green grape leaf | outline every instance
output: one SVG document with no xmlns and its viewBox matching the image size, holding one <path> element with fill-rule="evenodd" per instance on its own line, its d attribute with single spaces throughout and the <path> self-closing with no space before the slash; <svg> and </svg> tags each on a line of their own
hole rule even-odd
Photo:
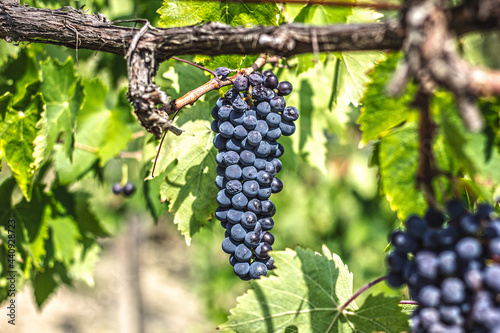
<svg viewBox="0 0 500 333">
<path fill-rule="evenodd" d="M 99 259 L 99 255 L 101 251 L 101 247 L 96 243 L 94 241 L 91 245 L 85 248 L 82 244 L 78 245 L 75 250 L 75 256 L 77 260 L 73 263 L 69 269 L 68 273 L 71 278 L 80 280 L 84 282 L 89 286 L 92 287 L 95 285 L 94 280 L 94 270 L 97 263 Z"/>
<path fill-rule="evenodd" d="M 52 232 L 52 240 L 54 247 L 54 258 L 64 264 L 69 269 L 75 259 L 75 251 L 81 237 L 78 227 L 75 221 L 67 215 L 63 217 L 54 218 L 49 221 L 49 226 Z"/>
<path fill-rule="evenodd" d="M 353 332 L 402 332 L 409 331 L 408 315 L 399 304 L 400 298 L 385 296 L 381 294 L 375 296 L 369 295 L 358 311 L 352 312 L 347 316 L 348 320 L 354 328 Z"/>
<path fill-rule="evenodd" d="M 7 62 L 9 58 L 16 58 L 21 48 L 10 43 L 8 43 L 4 40 L 0 40 L 0 48 L 3 52 L 0 52 L 0 67 L 4 65 L 3 64 Z"/>
<path fill-rule="evenodd" d="M 185 26 L 198 24 L 205 21 L 218 21 L 220 18 L 220 11 L 221 3 L 214 1 L 178 1 L 166 0 L 161 8 L 157 11 L 160 15 L 160 19 L 158 23 L 159 26 L 164 28 Z"/>
<path fill-rule="evenodd" d="M 37 169 L 34 154 L 35 149 L 34 142 L 37 136 L 38 130 L 36 126 L 42 114 L 44 107 L 43 99 L 39 93 L 33 96 L 27 107 L 17 104 L 13 106 L 10 103 L 12 95 L 7 93 L 0 97 L 0 112 L 2 119 L 0 126 L 0 156 L 4 156 L 25 198 L 29 201 L 31 197 L 34 176 Z"/>
<path fill-rule="evenodd" d="M 384 53 L 376 51 L 372 52 L 350 53 L 343 52 L 339 70 L 339 80 L 338 85 L 339 89 L 337 93 L 336 99 L 343 102 L 343 105 L 348 106 L 351 102 L 354 106 L 358 106 L 367 88 L 367 85 L 370 80 L 368 73 L 376 63 L 385 57 Z"/>
<path fill-rule="evenodd" d="M 43 267 L 44 256 L 46 255 L 45 241 L 49 236 L 49 230 L 48 223 L 52 210 L 50 204 L 50 199 L 43 191 L 42 187 L 35 187 L 33 193 L 32 199 L 29 203 L 24 199 L 13 207 L 12 214 L 22 231 L 18 235 L 22 249 L 30 258 L 33 265 L 37 268 Z"/>
<path fill-rule="evenodd" d="M 412 101 L 417 89 L 414 84 L 409 84 L 406 91 L 401 97 L 395 98 L 389 97 L 386 92 L 386 87 L 392 76 L 398 62 L 401 56 L 398 52 L 388 56 L 386 60 L 378 64 L 368 76 L 371 81 L 368 85 L 362 101 L 363 106 L 361 109 L 361 113 L 357 121 L 362 132 L 362 143 L 367 144 L 370 140 L 374 140 L 389 133 L 391 129 L 402 123 L 410 117 L 412 112 L 409 106 Z"/>
<path fill-rule="evenodd" d="M 179 136 L 168 135 L 157 165 L 157 174 L 164 178 L 164 182 L 160 188 L 161 200 L 170 202 L 169 211 L 174 213 L 174 222 L 185 237 L 187 244 L 190 244 L 191 237 L 205 225 L 216 207 L 216 195 L 218 191 L 214 184 L 216 164 L 215 159 L 216 151 L 212 143 L 214 135 L 210 127 L 210 107 L 208 103 L 198 101 L 194 107 L 188 110 L 184 110 L 177 119 L 177 123 L 184 132 Z"/>
<path fill-rule="evenodd" d="M 101 81 L 97 80 L 85 82 L 85 95 L 93 97 L 86 100 L 78 116 L 78 128 L 76 134 L 76 148 L 72 160 L 66 155 L 63 149 L 56 147 L 55 164 L 59 179 L 62 184 L 68 184 L 82 176 L 93 167 L 97 160 L 99 160 L 99 166 L 103 166 L 112 158 L 119 154 L 119 152 L 127 148 L 127 146 L 132 137 L 132 130 L 128 127 L 126 114 L 125 110 L 117 108 L 111 110 L 105 105 L 105 100 L 108 89 Z"/>
<path fill-rule="evenodd" d="M 78 113 L 83 103 L 84 97 L 84 92 L 81 80 L 77 78 L 72 59 L 70 57 L 63 65 L 56 59 L 53 60 L 49 59 L 40 65 L 42 76 L 42 81 L 40 90 L 46 103 L 46 111 L 43 116 L 47 119 L 41 123 L 45 128 L 41 131 L 47 136 L 40 140 L 40 142 L 45 141 L 44 154 L 46 156 L 50 153 L 54 145 L 61 135 L 64 142 L 63 147 L 63 152 L 70 158 L 72 158 L 75 138 L 75 133 Z"/>
<path fill-rule="evenodd" d="M 59 284 L 55 278 L 55 272 L 54 268 L 47 268 L 43 271 L 37 271 L 32 279 L 33 290 L 35 298 L 35 302 L 40 309 L 52 293 L 53 294 Z"/>
<path fill-rule="evenodd" d="M 35 82 L 39 81 L 39 70 L 36 58 L 36 54 L 43 50 L 43 46 L 31 44 L 31 45 L 23 47 L 15 47 L 20 51 L 16 56 L 7 58 L 6 61 L 0 69 L 0 94 L 3 94 L 8 91 L 14 95 L 14 104 L 20 99 L 24 98 L 26 94 L 26 88 Z"/>
<path fill-rule="evenodd" d="M 426 208 L 426 204 L 423 193 L 416 188 L 416 176 L 418 167 L 419 147 L 417 129 L 417 123 L 413 122 L 407 124 L 402 128 L 393 131 L 380 139 L 379 150 L 379 166 L 382 189 L 393 210 L 397 210 L 398 216 L 401 220 L 405 220 L 408 215 L 415 214 L 423 214 Z"/>
<path fill-rule="evenodd" d="M 305 5 L 295 17 L 294 20 L 295 23 L 305 23 L 309 24 L 322 25 L 340 23 L 345 23 L 348 17 L 353 14 L 352 7 L 347 6 L 343 7 L 330 6 L 316 5 Z M 345 0 L 346 4 L 354 3 L 352 0 Z"/>
<path fill-rule="evenodd" d="M 375 331 L 400 332 L 409 329 L 407 315 L 403 314 L 398 305 L 399 299 L 382 296 L 370 296 L 359 308 L 354 301 L 341 313 L 338 309 L 352 296 L 353 276 L 341 259 L 324 247 L 324 256 L 320 255 L 310 250 L 301 249 L 273 252 L 278 275 L 254 281 L 251 290 L 237 299 L 238 304 L 231 312 L 227 322 L 218 328 L 241 332 L 371 332 Z"/>
<path fill-rule="evenodd" d="M 241 25 L 245 26 L 256 25 L 277 25 L 277 17 L 279 10 L 275 3 L 255 3 L 233 2 L 195 1 L 166 0 L 163 5 L 158 11 L 160 18 L 159 25 L 164 28 L 169 27 L 184 26 L 198 24 L 202 22 L 217 21 L 232 25 Z"/>
</svg>

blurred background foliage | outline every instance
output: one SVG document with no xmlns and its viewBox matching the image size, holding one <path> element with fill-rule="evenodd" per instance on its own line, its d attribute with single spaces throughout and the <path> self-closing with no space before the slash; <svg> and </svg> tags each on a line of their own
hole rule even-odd
<svg viewBox="0 0 500 333">
<path fill-rule="evenodd" d="M 378 169 L 369 166 L 373 159 L 375 147 L 372 142 L 361 144 L 362 135 L 357 120 L 362 106 L 359 102 L 370 79 L 365 75 L 375 64 L 385 58 L 384 53 L 365 53 L 306 55 L 281 60 L 275 71 L 280 79 L 291 81 L 295 89 L 286 102 L 298 107 L 302 115 L 295 137 L 280 139 L 287 152 L 282 158 L 284 168 L 280 175 L 285 185 L 284 190 L 272 198 L 277 207 L 274 249 L 281 250 L 298 246 L 320 252 L 323 244 L 339 255 L 353 273 L 355 290 L 385 273 L 384 252 L 388 242 L 387 235 L 401 224 L 380 189 Z M 76 145 L 72 162 L 58 143 L 35 181 L 35 186 L 46 187 L 57 200 L 66 193 L 77 199 L 88 201 L 88 210 L 75 214 L 79 219 L 95 221 L 85 238 L 90 243 L 101 244 L 103 239 L 120 234 L 132 216 L 138 216 L 144 229 L 149 231 L 147 241 L 155 241 L 155 234 L 162 234 L 165 240 L 183 239 L 172 223 L 173 217 L 168 211 L 168 203 L 161 203 L 159 189 L 162 182 L 162 176 L 147 181 L 158 144 L 138 124 L 126 99 L 127 80 L 125 59 L 116 55 L 79 50 L 79 61 L 74 73 L 84 89 L 85 99 L 81 106 L 76 127 Z M 161 242 L 162 246 L 173 246 L 188 259 L 177 264 L 183 267 L 179 276 L 184 284 L 197 294 L 204 307 L 204 313 L 214 326 L 224 321 L 237 299 L 250 285 L 236 278 L 220 245 L 224 237 L 224 230 L 215 219 L 194 235 L 190 246 L 177 242 Z M 42 62 L 57 61 L 64 65 L 69 57 L 75 60 L 75 51 L 49 45 L 29 45 L 13 46 L 0 40 L 0 94 L 26 89 L 26 84 L 40 76 Z M 94 1 L 30 0 L 26 4 L 38 7 L 56 8 L 70 6 L 104 14 L 111 20 L 146 18 L 155 26 L 168 19 L 168 12 L 157 13 L 159 8 L 166 9 L 170 2 L 138 0 L 98 0 Z M 371 21 L 379 20 L 383 15 L 367 10 L 334 12 L 332 8 L 315 11 L 314 7 L 287 5 L 275 22 L 314 22 L 320 24 Z M 202 70 L 177 61 L 171 60 L 161 63 L 156 82 L 174 99 L 210 79 Z M 492 48 L 500 46 L 497 34 L 477 35 L 461 39 L 463 51 L 470 61 L 498 68 L 498 60 Z M 98 259 L 99 248 L 93 247 L 95 254 L 86 264 L 72 271 L 69 265 L 62 277 L 60 282 L 71 284 L 79 280 L 93 286 L 92 272 Z M 249 65 L 255 57 L 204 57 L 187 56 L 183 58 L 202 63 L 212 69 L 223 64 L 229 67 Z M 184 108 L 181 113 L 206 112 L 207 116 L 222 91 L 209 93 L 193 106 Z M 137 186 L 136 194 L 129 199 L 111 194 L 112 183 L 129 180 Z M 11 176 L 8 165 L 3 163 L 0 186 L 5 185 Z M 54 290 L 56 286 L 37 295 L 37 303 L 41 306 Z M 399 295 L 403 292 L 391 290 L 380 283 L 373 291 Z M 13 206 L 23 201 L 21 192 L 17 188 L 12 192 Z M 101 136 L 92 132 L 97 124 L 110 124 Z M 14 72 L 21 62 L 31 64 L 23 70 Z M 211 196 L 203 199 L 214 200 L 217 189 L 213 186 Z M 4 277 L 0 279 L 0 289 L 7 285 Z M 69 280 L 62 278 L 65 274 L 69 274 Z M 1 301 L 7 296 L 2 291 Z M 98 146 L 98 151 L 88 149 Z M 28 271 L 24 278 L 31 278 Z M 263 69 L 273 68 L 268 64 Z M 170 154 L 164 150 L 160 154 Z"/>
</svg>

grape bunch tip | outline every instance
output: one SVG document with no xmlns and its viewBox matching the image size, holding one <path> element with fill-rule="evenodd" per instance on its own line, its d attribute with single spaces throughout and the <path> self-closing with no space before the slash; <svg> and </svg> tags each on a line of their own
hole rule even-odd
<svg viewBox="0 0 500 333">
<path fill-rule="evenodd" d="M 406 231 L 397 230 L 391 234 L 391 242 L 394 249 L 386 258 L 389 269 L 386 282 L 395 289 L 407 284 L 411 298 L 417 301 L 419 307 L 412 313 L 411 322 L 412 332 L 483 332 L 496 333 L 500 332 L 500 219 L 494 217 L 493 208 L 485 204 L 478 205 L 475 213 L 468 212 L 462 203 L 455 200 L 447 204 L 447 224 L 444 214 L 432 208 L 428 209 L 424 217 L 413 215 L 405 221 Z"/>
<path fill-rule="evenodd" d="M 275 239 L 270 231 L 274 225 L 273 217 L 276 212 L 276 207 L 270 199 L 271 194 L 280 192 L 283 188 L 283 182 L 275 176 L 282 170 L 282 164 L 279 159 L 284 153 L 284 147 L 276 141 L 283 135 L 288 136 L 293 134 L 296 129 L 294 122 L 299 118 L 299 111 L 294 106 L 287 106 L 284 97 L 292 92 L 293 87 L 290 82 L 284 81 L 280 82 L 271 70 L 261 73 L 256 71 L 247 76 L 242 74 L 235 78 L 232 89 L 228 90 L 224 96 L 218 99 L 212 111 L 213 120 L 211 127 L 216 134 L 212 143 L 219 150 L 216 157 L 217 167 L 217 175 L 215 182 L 218 189 L 217 202 L 219 206 L 215 212 L 215 216 L 226 230 L 222 246 L 223 251 L 230 255 L 229 260 L 235 274 L 243 280 L 258 279 L 275 268 L 274 260 L 269 254 Z M 229 71 L 219 67 L 215 73 L 222 76 L 227 75 Z"/>
</svg>

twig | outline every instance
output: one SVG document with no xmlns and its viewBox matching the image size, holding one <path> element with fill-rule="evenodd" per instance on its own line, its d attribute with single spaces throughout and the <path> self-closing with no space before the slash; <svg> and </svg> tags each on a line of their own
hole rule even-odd
<svg viewBox="0 0 500 333">
<path fill-rule="evenodd" d="M 77 142 L 74 143 L 75 148 L 79 149 L 93 153 L 97 153 L 99 150 L 98 148 L 90 146 Z"/>
<path fill-rule="evenodd" d="M 217 76 L 213 71 L 202 66 L 187 60 L 173 56 L 170 58 L 172 59 L 186 63 L 195 67 L 203 70 L 208 72 L 216 78 L 217 78 Z"/>
<path fill-rule="evenodd" d="M 409 300 L 403 300 L 398 303 L 401 305 L 418 305 L 418 302 L 417 301 Z"/>
<path fill-rule="evenodd" d="M 213 90 L 219 89 L 224 86 L 231 85 L 238 76 L 251 74 L 254 71 L 261 67 L 266 63 L 267 57 L 265 54 L 261 54 L 251 66 L 247 68 L 243 69 L 235 75 L 222 80 L 215 78 L 210 80 L 210 81 L 199 87 L 172 101 L 168 104 L 161 107 L 160 110 L 167 112 L 169 114 L 176 114 L 184 106 L 192 104 L 202 96 L 209 92 Z"/>
<path fill-rule="evenodd" d="M 121 158 L 123 158 L 141 160 L 142 156 L 142 151 L 121 151 L 118 156 Z"/>
<path fill-rule="evenodd" d="M 161 148 L 162 146 L 167 133 L 169 132 L 167 131 L 164 132 L 159 145 L 157 153 L 155 157 L 155 158 L 151 174 L 151 178 L 154 178 L 154 172 L 156 167 L 160 152 L 161 152 Z"/>
<path fill-rule="evenodd" d="M 359 296 L 368 289 L 386 279 L 386 276 L 382 276 L 368 283 L 362 287 L 348 300 L 338 309 L 338 313 L 342 313 L 350 303 L 351 303 Z"/>
<path fill-rule="evenodd" d="M 434 177 L 434 171 L 433 167 L 435 164 L 433 151 L 432 147 L 434 134 L 435 125 L 431 119 L 430 110 L 430 94 L 421 86 L 416 95 L 414 105 L 420 110 L 420 116 L 418 132 L 419 138 L 419 161 L 417 175 L 417 185 L 423 190 L 428 205 L 434 207 L 436 206 L 436 201 L 435 194 L 432 182 Z"/>
<path fill-rule="evenodd" d="M 78 48 L 79 40 L 79 35 L 77 29 L 72 26 L 71 24 L 67 23 L 67 21 L 65 18 L 64 23 L 66 27 L 74 32 L 76 36 L 75 49 L 75 55 L 76 65 L 78 69 L 79 67 Z"/>
</svg>

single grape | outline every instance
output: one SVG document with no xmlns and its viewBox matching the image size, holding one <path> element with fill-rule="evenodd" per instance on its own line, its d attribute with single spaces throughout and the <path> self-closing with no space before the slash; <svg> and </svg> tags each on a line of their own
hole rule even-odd
<svg viewBox="0 0 500 333">
<path fill-rule="evenodd" d="M 248 212 L 243 213 L 241 217 L 241 225 L 246 228 L 249 229 L 253 229 L 255 226 L 257 222 L 257 215 L 254 213 L 250 211 L 246 211 Z"/>
<path fill-rule="evenodd" d="M 269 199 L 272 193 L 272 191 L 270 187 L 261 187 L 259 190 L 257 195 L 258 199 L 263 200 Z"/>
<path fill-rule="evenodd" d="M 231 200 L 232 196 L 229 195 L 226 190 L 222 190 L 218 192 L 216 200 L 220 207 L 230 207 L 231 205 Z"/>
<path fill-rule="evenodd" d="M 293 106 L 288 106 L 283 110 L 282 117 L 283 120 L 291 122 L 296 121 L 299 117 L 299 112 L 297 108 Z"/>
<path fill-rule="evenodd" d="M 280 81 L 277 87 L 278 95 L 283 96 L 289 95 L 292 91 L 293 87 L 291 83 L 287 81 Z"/>
<path fill-rule="evenodd" d="M 268 243 L 266 244 L 273 245 L 275 240 L 275 239 L 272 233 L 266 231 L 261 234 L 261 242 Z"/>
<path fill-rule="evenodd" d="M 269 141 L 274 141 L 278 140 L 281 136 L 282 135 L 282 131 L 279 126 L 275 128 L 270 128 L 266 135 L 266 139 L 271 140 Z"/>
<path fill-rule="evenodd" d="M 242 174 L 242 170 L 240 166 L 236 164 L 235 165 L 231 165 L 226 168 L 225 171 L 225 177 L 229 180 L 238 180 L 241 178 Z"/>
<path fill-rule="evenodd" d="M 456 243 L 455 248 L 457 254 L 459 258 L 465 261 L 470 261 L 479 257 L 482 253 L 482 247 L 480 243 L 477 239 L 470 237 L 465 237 L 460 240 Z"/>
<path fill-rule="evenodd" d="M 262 170 L 257 173 L 256 181 L 262 186 L 270 186 L 272 182 L 273 178 L 272 174 L 263 170 Z"/>
<path fill-rule="evenodd" d="M 222 79 L 225 79 L 231 71 L 229 68 L 225 67 L 217 67 L 214 71 L 215 74 Z"/>
<path fill-rule="evenodd" d="M 250 264 L 247 262 L 236 262 L 234 266 L 234 272 L 237 276 L 241 277 L 246 276 L 249 272 L 250 268 Z"/>
<path fill-rule="evenodd" d="M 218 122 L 217 120 L 213 120 L 211 123 L 211 130 L 216 133 L 219 133 L 219 129 Z"/>
<path fill-rule="evenodd" d="M 500 237 L 492 238 L 489 244 L 489 248 L 490 254 L 496 256 L 500 256 Z"/>
<path fill-rule="evenodd" d="M 262 204 L 260 200 L 256 199 L 252 199 L 248 202 L 247 209 L 250 211 L 256 214 L 262 213 L 261 212 L 262 208 Z"/>
<path fill-rule="evenodd" d="M 218 109 L 218 116 L 220 120 L 224 121 L 229 119 L 230 115 L 233 110 L 233 107 L 230 105 L 225 105 Z"/>
<path fill-rule="evenodd" d="M 243 168 L 242 172 L 242 176 L 244 180 L 252 180 L 256 179 L 258 171 L 257 170 L 254 166 L 247 166 Z"/>
<path fill-rule="evenodd" d="M 235 99 L 232 101 L 232 105 L 234 109 L 234 112 L 232 113 L 241 113 L 247 110 L 248 109 L 248 105 L 243 99 L 240 95 L 237 95 Z"/>
<path fill-rule="evenodd" d="M 258 132 L 263 136 L 261 137 L 265 137 L 268 131 L 269 131 L 269 127 L 266 121 L 264 120 L 258 120 L 256 126 L 254 130 Z"/>
<path fill-rule="evenodd" d="M 246 197 L 244 193 L 238 193 L 232 197 L 231 202 L 233 207 L 239 209 L 243 209 L 247 206 L 248 202 L 248 198 Z"/>
<path fill-rule="evenodd" d="M 262 140 L 262 136 L 260 132 L 253 130 L 248 133 L 247 140 L 248 143 L 253 146 L 258 146 Z"/>
<path fill-rule="evenodd" d="M 223 138 L 220 134 L 220 133 L 215 135 L 213 142 L 214 147 L 219 150 L 222 150 L 226 148 L 226 145 L 227 139 Z"/>
<path fill-rule="evenodd" d="M 250 248 L 255 249 L 260 243 L 260 234 L 256 232 L 248 232 L 244 237 L 244 241 L 246 246 Z"/>
<path fill-rule="evenodd" d="M 269 75 L 267 75 L 264 79 L 263 83 L 265 87 L 272 89 L 278 88 L 277 87 L 279 82 L 277 77 L 273 74 Z"/>
<path fill-rule="evenodd" d="M 239 224 L 244 213 L 242 210 L 232 208 L 228 210 L 227 215 L 227 221 L 233 224 Z"/>
<path fill-rule="evenodd" d="M 114 183 L 112 186 L 112 192 L 116 195 L 121 194 L 123 191 L 124 190 L 121 184 L 119 183 Z"/>
<path fill-rule="evenodd" d="M 229 237 L 226 237 L 222 243 L 222 248 L 225 253 L 230 254 L 234 254 L 235 251 L 239 243 L 233 240 Z"/>
<path fill-rule="evenodd" d="M 238 125 L 242 125 L 245 117 L 244 113 L 235 112 L 231 112 L 230 117 L 229 115 L 229 120 L 233 126 L 237 127 Z"/>
<path fill-rule="evenodd" d="M 220 107 L 216 105 L 216 106 L 213 107 L 211 111 L 212 119 L 213 117 L 215 124 L 220 119 L 218 115 L 218 111 Z M 222 107 L 222 104 L 221 105 Z"/>
<path fill-rule="evenodd" d="M 278 127 L 281 121 L 281 117 L 278 113 L 272 112 L 266 116 L 266 121 L 271 128 L 276 127 Z"/>
<path fill-rule="evenodd" d="M 216 187 L 220 190 L 225 188 L 227 183 L 227 181 L 224 176 L 220 175 L 217 175 L 215 181 Z"/>
<path fill-rule="evenodd" d="M 229 195 L 234 195 L 241 192 L 243 187 L 242 183 L 240 181 L 236 180 L 229 180 L 226 184 L 226 190 Z"/>
<path fill-rule="evenodd" d="M 239 76 L 234 80 L 233 85 L 236 90 L 242 91 L 247 89 L 249 84 L 248 79 L 247 77 L 243 76 Z"/>
<path fill-rule="evenodd" d="M 264 217 L 260 219 L 259 218 L 258 222 L 261 226 L 263 231 L 264 230 L 267 231 L 272 229 L 274 226 L 274 220 L 271 218 L 273 217 Z"/>
<path fill-rule="evenodd" d="M 243 226 L 240 225 L 242 224 L 237 224 L 231 228 L 231 238 L 236 241 L 242 241 L 244 240 L 247 233 Z"/>
<path fill-rule="evenodd" d="M 281 180 L 279 178 L 275 177 L 273 177 L 273 179 L 271 183 L 271 189 L 272 193 L 277 193 L 281 192 L 283 188 L 283 184 Z"/>
<path fill-rule="evenodd" d="M 242 147 L 241 140 L 240 140 L 233 137 L 226 141 L 226 143 L 225 148 L 230 151 L 233 151 L 239 153 L 241 150 L 242 152 Z"/>
<path fill-rule="evenodd" d="M 248 81 L 251 86 L 255 86 L 263 83 L 263 77 L 261 73 L 257 72 L 254 72 L 250 74 L 248 78 Z"/>
<path fill-rule="evenodd" d="M 227 214 L 229 210 L 228 208 L 220 207 L 218 207 L 215 212 L 215 216 L 219 221 L 223 222 L 227 221 Z"/>
<path fill-rule="evenodd" d="M 417 300 L 418 301 L 420 306 L 421 305 L 427 307 L 437 307 L 440 303 L 440 299 L 441 293 L 439 288 L 432 285 L 427 285 L 420 289 Z"/>
<path fill-rule="evenodd" d="M 227 151 L 223 156 L 222 161 L 223 159 L 223 162 L 226 166 L 237 165 L 240 159 L 240 155 L 234 151 Z"/>
<path fill-rule="evenodd" d="M 271 107 L 270 103 L 266 101 L 261 101 L 257 106 L 257 114 L 262 117 L 266 117 L 271 111 Z"/>
<path fill-rule="evenodd" d="M 237 125 L 234 129 L 233 134 L 235 138 L 240 139 L 240 140 L 245 138 L 247 136 L 248 132 L 243 125 Z"/>
<path fill-rule="evenodd" d="M 254 151 L 257 157 L 259 157 L 263 158 L 269 156 L 270 152 L 271 152 L 271 148 L 270 144 L 266 141 L 262 140 L 264 141 L 261 141 Z M 265 169 L 265 165 L 264 163 L 264 167 Z"/>
<path fill-rule="evenodd" d="M 249 180 L 249 181 L 244 182 L 243 186 L 242 191 L 247 197 L 252 198 L 256 197 L 258 195 L 260 188 L 260 187 L 257 181 L 253 180 Z"/>
<path fill-rule="evenodd" d="M 492 265 L 486 268 L 485 270 L 484 281 L 487 286 L 492 290 L 498 293 L 500 293 L 500 264 L 492 264 Z"/>
<path fill-rule="evenodd" d="M 257 124 L 257 120 L 255 116 L 251 115 L 247 116 L 245 116 L 243 121 L 243 125 L 246 129 L 250 131 L 254 129 L 256 129 L 255 128 Z"/>
<path fill-rule="evenodd" d="M 237 260 L 242 261 L 247 261 L 251 259 L 252 253 L 251 249 L 249 248 L 244 244 L 240 244 L 235 248 L 234 253 L 234 254 Z"/>
<path fill-rule="evenodd" d="M 253 166 L 254 163 L 256 158 L 255 154 L 252 151 L 248 150 L 243 150 L 240 154 L 240 158 L 241 164 L 242 164 L 246 166 Z"/>
<path fill-rule="evenodd" d="M 257 171 L 265 170 L 265 169 L 267 162 L 265 159 L 260 158 L 256 158 L 255 162 L 254 163 L 254 167 L 255 167 Z"/>
<path fill-rule="evenodd" d="M 265 264 L 261 262 L 255 261 L 250 265 L 249 274 L 252 279 L 260 279 L 261 276 L 266 276 L 267 274 L 267 268 Z"/>
<path fill-rule="evenodd" d="M 276 208 L 274 204 L 271 200 L 264 200 L 262 201 L 261 202 L 261 214 L 264 216 L 270 216 L 270 217 L 274 215 L 276 211 Z"/>
<path fill-rule="evenodd" d="M 449 277 L 444 280 L 441 284 L 441 293 L 443 302 L 447 304 L 459 304 L 465 300 L 465 286 L 462 280 L 458 278 L 454 277 Z"/>
<path fill-rule="evenodd" d="M 282 135 L 286 136 L 290 136 L 295 133 L 296 129 L 296 127 L 294 123 L 286 121 L 282 121 L 279 125 Z"/>
<path fill-rule="evenodd" d="M 286 104 L 285 99 L 281 96 L 276 96 L 272 98 L 269 103 L 273 112 L 283 112 L 286 106 Z"/>
<path fill-rule="evenodd" d="M 255 249 L 255 253 L 256 257 L 261 259 L 265 259 L 269 257 L 269 251 L 273 250 L 272 249 L 272 247 L 270 244 L 264 243 L 260 243 Z"/>
</svg>

